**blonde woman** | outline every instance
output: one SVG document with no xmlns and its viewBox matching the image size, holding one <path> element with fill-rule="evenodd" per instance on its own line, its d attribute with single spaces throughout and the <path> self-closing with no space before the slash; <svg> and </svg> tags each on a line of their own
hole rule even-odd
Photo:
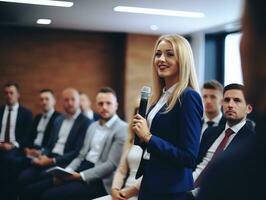
<svg viewBox="0 0 266 200">
<path fill-rule="evenodd" d="M 201 127 L 201 119 L 203 115 L 203 108 L 201 98 L 198 92 L 198 86 L 194 66 L 192 51 L 188 41 L 184 38 L 178 35 L 164 35 L 159 38 L 155 45 L 153 60 L 153 93 L 150 100 L 150 107 L 145 119 L 138 114 L 133 117 L 132 129 L 137 135 L 146 145 L 137 174 L 137 178 L 143 174 L 139 195 L 139 200 L 181 200 L 185 199 L 185 192 L 193 188 L 192 168 L 195 164 L 199 146 Z"/>
</svg>

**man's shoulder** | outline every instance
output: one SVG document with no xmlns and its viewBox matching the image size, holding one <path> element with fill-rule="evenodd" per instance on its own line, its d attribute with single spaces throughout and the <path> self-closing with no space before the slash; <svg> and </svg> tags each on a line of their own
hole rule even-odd
<svg viewBox="0 0 266 200">
<path fill-rule="evenodd" d="M 114 123 L 114 127 L 127 128 L 128 126 L 127 122 L 126 122 L 119 117 L 117 117 L 116 121 Z"/>
<path fill-rule="evenodd" d="M 90 125 L 93 121 L 94 120 L 91 120 L 82 113 L 80 113 L 76 119 L 75 121 L 79 122 L 77 123 L 81 123 L 84 124 L 82 123 L 86 124 L 86 126 Z"/>
<path fill-rule="evenodd" d="M 53 114 L 52 115 L 52 116 L 57 117 L 63 114 L 55 110 Z"/>
<path fill-rule="evenodd" d="M 192 97 L 198 99 L 202 100 L 201 99 L 200 94 L 195 90 L 190 87 L 188 87 L 182 92 L 181 97 L 181 99 L 186 100 L 191 98 Z"/>
<path fill-rule="evenodd" d="M 21 105 L 19 105 L 18 111 L 21 112 L 29 114 L 33 115 L 32 114 L 31 110 Z"/>
</svg>

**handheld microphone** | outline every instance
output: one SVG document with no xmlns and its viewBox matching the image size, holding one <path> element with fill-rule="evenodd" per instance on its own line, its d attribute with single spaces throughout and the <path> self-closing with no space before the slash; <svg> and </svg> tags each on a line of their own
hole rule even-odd
<svg viewBox="0 0 266 200">
<path fill-rule="evenodd" d="M 139 109 L 138 113 L 143 117 L 145 118 L 146 114 L 147 107 L 148 101 L 148 99 L 151 93 L 151 88 L 147 86 L 143 86 L 141 90 L 141 97 L 140 102 Z M 134 144 L 142 146 L 141 143 L 140 139 L 137 137 L 135 137 Z"/>
<path fill-rule="evenodd" d="M 151 88 L 147 86 L 143 86 L 141 90 L 141 96 L 139 108 L 139 112 L 138 112 L 141 116 L 145 118 L 147 108 L 148 100 L 149 97 L 151 92 Z"/>
</svg>

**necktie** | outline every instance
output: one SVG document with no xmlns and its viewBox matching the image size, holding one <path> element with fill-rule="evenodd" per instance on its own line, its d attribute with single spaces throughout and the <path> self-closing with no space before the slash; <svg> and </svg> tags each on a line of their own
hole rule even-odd
<svg viewBox="0 0 266 200">
<path fill-rule="evenodd" d="M 215 122 L 211 121 L 207 121 L 209 122 L 206 122 L 208 126 L 208 128 L 213 126 Z"/>
<path fill-rule="evenodd" d="M 223 139 L 219 145 L 214 153 L 213 157 L 212 158 L 212 159 L 222 151 L 223 151 L 229 139 L 229 137 L 235 132 L 230 128 L 229 128 L 225 131 L 225 135 Z"/>
<path fill-rule="evenodd" d="M 208 167 L 209 164 L 212 160 L 213 159 L 221 152 L 223 151 L 225 147 L 228 142 L 229 138 L 234 132 L 231 128 L 229 128 L 225 131 L 225 135 L 224 137 L 216 149 L 211 159 L 206 166 L 201 172 L 197 178 L 194 183 L 194 186 L 195 188 L 200 186 L 200 184 L 202 177 L 203 176 L 205 172 Z"/>
<path fill-rule="evenodd" d="M 10 128 L 11 114 L 12 108 L 10 107 L 9 106 L 7 119 L 5 133 L 5 142 L 9 143 L 10 141 Z"/>
</svg>

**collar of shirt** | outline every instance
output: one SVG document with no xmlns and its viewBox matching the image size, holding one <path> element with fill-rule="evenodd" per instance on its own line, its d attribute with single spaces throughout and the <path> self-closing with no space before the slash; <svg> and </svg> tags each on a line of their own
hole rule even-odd
<svg viewBox="0 0 266 200">
<path fill-rule="evenodd" d="M 12 111 L 17 110 L 18 110 L 19 106 L 19 103 L 15 103 L 15 104 L 11 106 L 6 105 L 5 108 L 8 112 L 10 106 L 11 108 L 12 108 Z"/>
<path fill-rule="evenodd" d="M 106 127 L 110 128 L 118 118 L 118 117 L 116 114 L 114 115 L 104 124 L 102 126 L 106 126 Z M 101 126 L 101 125 L 100 124 L 98 120 L 98 125 Z"/>
<path fill-rule="evenodd" d="M 54 109 L 53 107 L 52 109 L 51 109 L 47 112 L 42 114 L 42 118 L 45 114 L 48 119 L 51 117 L 55 110 Z"/>
<path fill-rule="evenodd" d="M 229 127 L 230 128 L 235 132 L 233 133 L 238 133 L 239 130 L 245 125 L 246 121 L 246 120 L 247 119 L 243 120 L 237 124 L 231 127 L 226 123 L 225 129 L 226 131 Z"/>
<path fill-rule="evenodd" d="M 222 112 L 220 112 L 216 117 L 211 120 L 205 115 L 204 118 L 204 123 L 207 123 L 208 121 L 212 121 L 216 124 L 219 124 L 219 122 L 222 117 Z"/>
<path fill-rule="evenodd" d="M 163 94 L 167 94 L 171 95 L 174 91 L 177 85 L 177 83 L 176 83 L 167 90 L 164 89 L 166 88 L 163 88 Z"/>
</svg>

